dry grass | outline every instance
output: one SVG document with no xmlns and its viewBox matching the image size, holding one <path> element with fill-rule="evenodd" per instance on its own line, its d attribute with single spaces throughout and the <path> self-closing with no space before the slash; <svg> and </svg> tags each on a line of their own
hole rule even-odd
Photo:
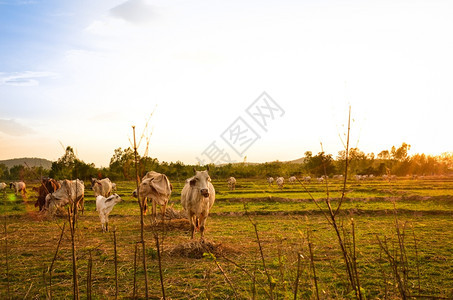
<svg viewBox="0 0 453 300">
<path fill-rule="evenodd" d="M 165 251 L 165 254 L 172 257 L 182 257 L 199 259 L 203 257 L 205 253 L 212 253 L 217 257 L 221 257 L 225 255 L 236 255 L 242 252 L 236 248 L 229 245 L 222 244 L 221 242 L 216 243 L 216 242 L 205 240 L 194 241 L 190 241 L 180 244 L 178 244 Z"/>
</svg>

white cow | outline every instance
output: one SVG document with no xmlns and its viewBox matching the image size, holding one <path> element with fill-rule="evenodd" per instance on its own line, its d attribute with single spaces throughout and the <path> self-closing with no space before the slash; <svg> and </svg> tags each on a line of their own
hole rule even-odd
<svg viewBox="0 0 453 300">
<path fill-rule="evenodd" d="M 234 177 L 229 177 L 228 182 L 228 186 L 230 190 L 235 190 L 236 180 Z"/>
<path fill-rule="evenodd" d="M 304 178 L 304 182 L 311 182 L 311 177 L 309 176 L 305 176 Z"/>
<path fill-rule="evenodd" d="M 139 200 L 144 204 L 144 208 L 145 214 L 147 209 L 147 203 L 146 198 L 151 199 L 152 203 L 152 217 L 154 221 L 157 219 L 157 204 L 161 205 L 162 219 L 163 220 L 165 213 L 167 204 L 171 195 L 172 190 L 172 186 L 169 180 L 165 174 L 158 173 L 153 171 L 149 171 L 142 179 L 142 181 L 139 186 Z M 137 198 L 137 190 L 134 190 L 133 195 Z"/>
<path fill-rule="evenodd" d="M 274 182 L 274 178 L 273 177 L 269 177 L 268 176 L 267 181 L 270 187 Z"/>
<path fill-rule="evenodd" d="M 53 193 L 48 194 L 45 199 L 46 203 L 45 206 L 48 211 L 50 215 L 54 215 L 57 209 L 68 204 L 74 204 L 81 207 L 83 214 L 84 206 L 84 185 L 82 181 L 78 179 L 74 180 L 63 180 L 61 186 L 58 190 Z"/>
<path fill-rule="evenodd" d="M 206 220 L 215 201 L 215 189 L 211 182 L 211 179 L 208 173 L 209 166 L 206 171 L 196 171 L 194 167 L 195 176 L 187 179 L 181 193 L 181 203 L 188 216 L 191 227 L 191 237 L 193 240 L 194 236 L 195 228 L 199 226 L 202 241 L 204 238 L 204 233 Z"/>
<path fill-rule="evenodd" d="M 114 206 L 118 203 L 122 201 L 121 197 L 117 194 L 114 194 L 106 198 L 100 195 L 96 197 L 96 209 L 99 213 L 99 215 L 101 223 L 102 231 L 104 232 L 108 231 L 108 217 Z"/>
<path fill-rule="evenodd" d="M 294 176 L 291 176 L 288 180 L 289 183 L 294 184 L 297 180 L 298 179 Z"/>
<path fill-rule="evenodd" d="M 2 182 L 0 184 L 0 191 L 5 190 L 7 185 L 6 183 Z"/>
<path fill-rule="evenodd" d="M 105 178 L 100 180 L 92 177 L 91 182 L 92 186 L 91 187 L 94 192 L 94 196 L 96 197 L 100 195 L 101 195 L 105 197 L 111 196 L 110 195 L 112 191 L 112 183 L 109 178 Z"/>
<path fill-rule="evenodd" d="M 16 196 L 18 193 L 22 193 L 25 197 L 26 191 L 26 184 L 22 181 L 18 182 L 11 182 L 10 185 L 10 189 L 14 188 Z"/>
<path fill-rule="evenodd" d="M 278 177 L 276 180 L 276 182 L 278 186 L 278 187 L 282 189 L 284 184 L 284 178 L 282 177 Z"/>
</svg>

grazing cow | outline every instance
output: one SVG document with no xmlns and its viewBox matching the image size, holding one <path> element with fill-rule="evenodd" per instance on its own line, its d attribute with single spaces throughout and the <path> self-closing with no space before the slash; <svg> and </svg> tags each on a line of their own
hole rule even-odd
<svg viewBox="0 0 453 300">
<path fill-rule="evenodd" d="M 21 182 L 11 182 L 10 185 L 10 189 L 14 188 L 16 196 L 18 193 L 22 193 L 25 197 L 26 191 L 26 186 L 24 182 L 20 181 Z"/>
<path fill-rule="evenodd" d="M 305 176 L 304 178 L 304 182 L 311 182 L 311 177 L 309 176 Z"/>
<path fill-rule="evenodd" d="M 273 177 L 269 177 L 268 176 L 267 181 L 270 187 L 274 182 L 274 178 Z"/>
<path fill-rule="evenodd" d="M 294 176 L 291 176 L 288 180 L 289 183 L 294 184 L 297 180 L 298 179 Z"/>
<path fill-rule="evenodd" d="M 320 183 L 324 182 L 325 178 L 322 176 L 318 178 L 317 177 L 317 181 Z"/>
<path fill-rule="evenodd" d="M 105 178 L 100 180 L 92 177 L 91 182 L 92 186 L 91 187 L 94 192 L 94 196 L 96 197 L 100 195 L 101 195 L 105 197 L 111 196 L 110 195 L 112 191 L 112 183 L 109 178 Z"/>
<path fill-rule="evenodd" d="M 52 193 L 59 189 L 61 186 L 57 181 L 51 178 L 42 179 L 40 186 L 37 189 L 38 197 L 36 202 L 35 203 L 35 207 L 39 207 L 39 211 L 43 211 L 46 201 L 46 196 L 50 193 Z"/>
<path fill-rule="evenodd" d="M 229 177 L 228 182 L 228 186 L 230 190 L 235 190 L 236 180 L 234 177 Z"/>
<path fill-rule="evenodd" d="M 7 184 L 3 182 L 1 182 L 0 185 L 0 191 L 2 191 L 3 189 L 3 192 L 6 188 Z"/>
<path fill-rule="evenodd" d="M 106 198 L 101 195 L 97 196 L 96 199 L 96 210 L 97 212 L 98 210 L 101 223 L 102 231 L 104 232 L 108 231 L 108 217 L 114 206 L 118 203 L 122 201 L 121 197 L 117 194 L 114 194 Z"/>
<path fill-rule="evenodd" d="M 188 216 L 191 227 L 191 237 L 193 240 L 194 236 L 195 228 L 199 226 L 202 241 L 204 238 L 204 233 L 206 220 L 215 201 L 215 189 L 211 182 L 211 179 L 208 173 L 209 167 L 204 171 L 196 171 L 194 167 L 195 176 L 187 179 L 181 193 L 181 203 Z"/>
<path fill-rule="evenodd" d="M 276 182 L 278 186 L 278 187 L 282 189 L 284 184 L 284 178 L 282 177 L 278 177 L 276 180 Z"/>
<path fill-rule="evenodd" d="M 68 204 L 80 206 L 83 214 L 84 206 L 84 185 L 82 181 L 78 179 L 75 180 L 63 180 L 61 187 L 56 191 L 47 195 L 45 199 L 46 199 L 46 207 L 50 215 L 54 215 L 57 209 Z"/>
<path fill-rule="evenodd" d="M 172 190 L 172 186 L 169 180 L 165 174 L 158 173 L 153 171 L 149 171 L 142 179 L 142 181 L 139 186 L 139 200 L 143 200 L 144 206 L 144 211 L 146 214 L 147 207 L 147 203 L 146 198 L 151 199 L 152 205 L 152 217 L 155 222 L 157 215 L 157 204 L 161 205 L 162 219 L 163 221 L 167 204 L 169 200 Z M 137 197 L 137 190 L 134 190 L 133 195 L 135 197 Z"/>
</svg>

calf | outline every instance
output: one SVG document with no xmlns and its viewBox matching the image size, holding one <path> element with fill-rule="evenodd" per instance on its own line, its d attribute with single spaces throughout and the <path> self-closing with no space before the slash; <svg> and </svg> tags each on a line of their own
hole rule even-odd
<svg viewBox="0 0 453 300">
<path fill-rule="evenodd" d="M 97 196 L 96 199 L 96 209 L 99 213 L 99 215 L 101 223 L 102 231 L 104 232 L 108 231 L 108 217 L 114 206 L 118 203 L 122 201 L 121 197 L 116 194 L 114 194 L 106 198 L 101 195 Z"/>
</svg>

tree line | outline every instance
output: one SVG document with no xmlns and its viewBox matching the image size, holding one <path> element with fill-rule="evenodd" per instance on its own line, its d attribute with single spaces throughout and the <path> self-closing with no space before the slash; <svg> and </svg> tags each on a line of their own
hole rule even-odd
<svg viewBox="0 0 453 300">
<path fill-rule="evenodd" d="M 394 146 L 389 150 L 383 150 L 376 155 L 372 153 L 367 154 L 357 148 L 350 148 L 348 155 L 348 175 L 369 175 L 380 176 L 385 174 L 401 176 L 412 175 L 448 175 L 453 174 L 453 153 L 446 153 L 436 156 L 422 154 L 408 155 L 411 145 L 403 143 L 399 148 Z M 0 178 L 12 180 L 37 180 L 43 177 L 51 177 L 57 179 L 72 179 L 76 178 L 87 180 L 93 177 L 101 178 L 108 177 L 113 180 L 133 180 L 135 175 L 134 151 L 130 148 L 116 148 L 108 166 L 104 168 L 96 168 L 93 163 L 86 163 L 75 156 L 73 147 L 67 147 L 63 156 L 53 163 L 49 171 L 40 167 L 28 167 L 21 165 L 17 165 L 8 169 L 4 164 L 0 164 Z M 325 174 L 330 176 L 342 174 L 346 161 L 346 151 L 340 151 L 335 158 L 330 154 L 320 152 L 315 155 L 310 151 L 305 151 L 302 163 L 292 163 L 276 161 L 256 164 L 242 163 L 219 165 L 210 165 L 210 176 L 217 179 L 223 179 L 233 176 L 239 178 L 278 176 L 288 177 L 293 176 L 306 176 L 319 177 Z M 180 161 L 174 162 L 161 162 L 155 158 L 138 156 L 140 178 L 148 171 L 152 170 L 165 174 L 171 178 L 179 180 L 183 180 L 193 175 L 193 168 L 202 168 L 198 165 L 187 165 Z"/>
</svg>

